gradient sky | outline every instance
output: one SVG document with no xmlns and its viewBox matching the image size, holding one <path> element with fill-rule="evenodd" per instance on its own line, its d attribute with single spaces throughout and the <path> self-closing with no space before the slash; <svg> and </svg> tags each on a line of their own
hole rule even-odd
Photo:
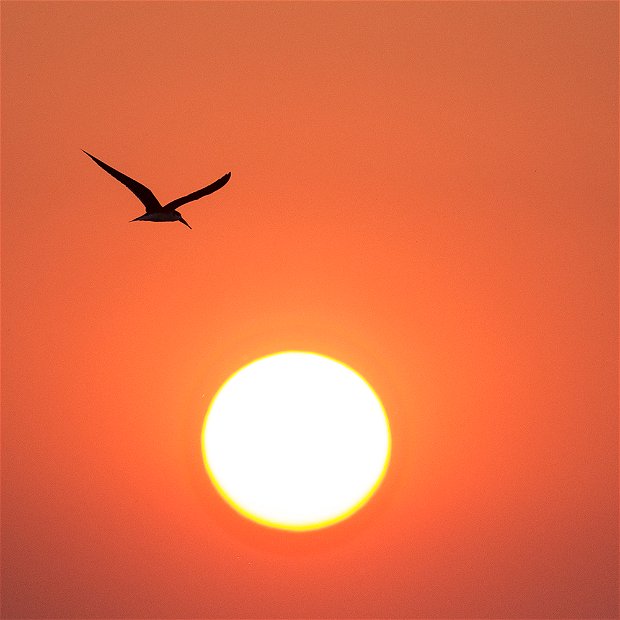
<svg viewBox="0 0 620 620">
<path fill-rule="evenodd" d="M 391 617 L 396 618 L 611 618 L 617 615 L 618 564 L 617 371 L 618 3 L 554 3 L 264 3 L 2 2 L 2 222 L 3 226 L 2 617 L 129 618 Z M 209 401 L 228 375 L 255 358 L 290 348 L 334 356 L 362 373 L 382 398 L 393 430 L 393 457 L 385 482 L 365 509 L 341 524 L 318 532 L 290 533 L 263 528 L 233 513 L 211 487 L 201 463 L 200 430 Z M 181 210 L 192 226 L 127 222 L 142 213 L 139 201 L 80 152 L 83 148 L 148 185 L 163 202 L 197 189 L 231 170 L 232 180 L 223 190 Z"/>
</svg>

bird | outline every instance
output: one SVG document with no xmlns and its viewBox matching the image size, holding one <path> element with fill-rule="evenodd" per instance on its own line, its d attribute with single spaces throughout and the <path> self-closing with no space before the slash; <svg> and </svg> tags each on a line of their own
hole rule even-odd
<svg viewBox="0 0 620 620">
<path fill-rule="evenodd" d="M 146 213 L 130 221 L 145 221 L 158 222 L 179 221 L 191 229 L 192 228 L 177 210 L 182 205 L 210 194 L 222 188 L 229 180 L 232 172 L 229 172 L 208 186 L 176 199 L 162 206 L 151 190 L 146 186 L 117 170 L 86 151 L 82 149 L 82 151 L 104 170 L 128 188 L 143 203 Z"/>
</svg>

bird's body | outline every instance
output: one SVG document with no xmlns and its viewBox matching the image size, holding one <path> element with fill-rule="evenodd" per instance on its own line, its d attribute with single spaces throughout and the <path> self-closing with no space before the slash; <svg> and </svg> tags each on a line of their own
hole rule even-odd
<svg viewBox="0 0 620 620">
<path fill-rule="evenodd" d="M 177 211 L 162 210 L 154 212 L 147 213 L 130 221 L 147 221 L 156 222 L 175 221 L 179 221 L 181 216 Z"/>
<path fill-rule="evenodd" d="M 231 177 L 230 172 L 208 186 L 172 201 L 162 206 L 149 188 L 120 172 L 87 152 L 83 151 L 103 169 L 116 179 L 122 183 L 140 199 L 146 210 L 145 214 L 130 221 L 144 221 L 159 222 L 178 221 L 191 228 L 176 209 L 189 201 L 193 201 L 216 191 L 225 185 Z"/>
</svg>

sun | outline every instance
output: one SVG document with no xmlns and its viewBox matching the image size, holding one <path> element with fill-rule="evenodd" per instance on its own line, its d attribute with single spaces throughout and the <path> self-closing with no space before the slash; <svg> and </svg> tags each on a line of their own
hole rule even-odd
<svg viewBox="0 0 620 620">
<path fill-rule="evenodd" d="M 367 502 L 381 483 L 389 462 L 391 443 L 389 423 L 383 406 L 375 392 L 361 376 L 345 364 L 317 353 L 288 351 L 260 358 L 237 371 L 224 383 L 215 396 L 205 417 L 202 433 L 202 449 L 205 466 L 209 476 L 221 496 L 239 513 L 262 525 L 289 530 L 310 530 L 326 527 L 349 517 Z"/>
</svg>

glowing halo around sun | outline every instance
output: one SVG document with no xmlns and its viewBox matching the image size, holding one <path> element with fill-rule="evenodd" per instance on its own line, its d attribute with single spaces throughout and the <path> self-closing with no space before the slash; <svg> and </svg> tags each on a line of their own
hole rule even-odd
<svg viewBox="0 0 620 620">
<path fill-rule="evenodd" d="M 377 489 L 385 475 L 390 458 L 391 440 L 388 419 L 378 396 L 361 376 L 344 364 L 315 353 L 291 351 L 274 354 L 254 361 L 233 374 L 217 392 L 205 417 L 202 433 L 202 453 L 208 475 L 221 496 L 239 513 L 262 525 L 289 530 L 311 530 L 326 527 L 349 517 L 366 503 Z"/>
</svg>

